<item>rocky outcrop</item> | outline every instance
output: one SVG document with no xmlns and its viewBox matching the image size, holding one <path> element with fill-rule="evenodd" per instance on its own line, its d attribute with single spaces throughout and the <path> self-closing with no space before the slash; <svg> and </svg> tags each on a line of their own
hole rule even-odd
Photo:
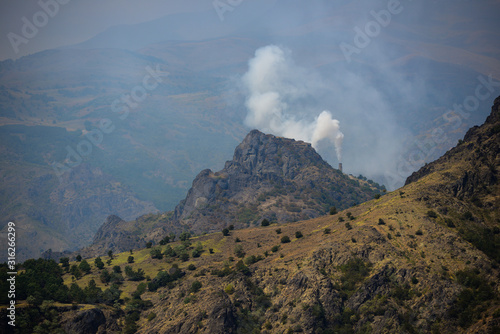
<svg viewBox="0 0 500 334">
<path fill-rule="evenodd" d="M 106 323 L 106 318 L 102 310 L 98 308 L 93 308 L 93 309 L 82 311 L 63 325 L 65 332 L 69 334 L 94 334 L 98 333 L 99 327 Z"/>
</svg>

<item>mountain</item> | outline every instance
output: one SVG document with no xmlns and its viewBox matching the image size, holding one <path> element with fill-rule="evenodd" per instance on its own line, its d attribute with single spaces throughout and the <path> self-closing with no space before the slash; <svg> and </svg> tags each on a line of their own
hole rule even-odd
<svg viewBox="0 0 500 334">
<path fill-rule="evenodd" d="M 141 216 L 134 221 L 128 222 L 112 217 L 100 228 L 90 247 L 84 250 L 82 254 L 105 254 L 108 249 L 115 251 L 124 251 L 137 247 L 137 243 L 152 240 L 160 241 L 165 235 L 172 232 L 179 233 L 187 230 L 198 234 L 219 231 L 231 225 L 235 228 L 254 226 L 261 223 L 265 219 L 270 222 L 282 223 L 312 218 L 328 213 L 331 207 L 341 210 L 379 196 L 385 189 L 372 181 L 360 179 L 345 174 L 333 168 L 307 143 L 266 134 L 253 129 L 236 148 L 232 160 L 227 162 L 222 170 L 214 172 L 209 169 L 202 170 L 194 180 L 185 199 L 180 202 L 173 211 L 161 214 Z"/>
<path fill-rule="evenodd" d="M 54 329 L 93 328 L 93 332 L 108 330 L 147 333 L 395 333 L 497 333 L 500 329 L 500 218 L 499 201 L 500 97 L 495 100 L 490 116 L 483 125 L 471 129 L 460 143 L 435 162 L 430 163 L 409 177 L 405 186 L 395 191 L 337 213 L 303 221 L 231 230 L 226 236 L 219 232 L 195 237 L 183 236 L 181 240 L 150 248 L 136 249 L 102 258 L 110 262 L 101 269 L 97 269 L 92 258 L 86 259 L 91 265 L 86 274 L 76 271 L 78 262 L 71 261 L 72 269 L 60 278 L 60 284 L 72 285 L 68 296 L 47 292 L 47 299 L 66 301 L 79 300 L 82 305 L 56 305 L 47 301 L 40 309 L 37 319 Z M 251 164 L 258 159 L 258 154 L 243 156 L 236 154 L 234 161 L 246 162 L 251 171 L 268 164 Z M 17 290 L 24 294 L 24 276 L 32 272 L 19 275 Z M 253 132 L 247 138 L 266 140 L 266 135 Z M 289 145 L 298 146 L 308 152 L 308 145 L 289 141 Z M 26 310 L 20 308 L 18 316 L 23 319 Z M 322 168 L 319 160 L 316 166 L 305 164 L 310 168 Z M 252 147 L 245 141 L 239 147 Z M 280 174 L 275 171 L 259 176 Z M 33 278 L 31 287 L 36 286 L 37 279 Z"/>
</svg>

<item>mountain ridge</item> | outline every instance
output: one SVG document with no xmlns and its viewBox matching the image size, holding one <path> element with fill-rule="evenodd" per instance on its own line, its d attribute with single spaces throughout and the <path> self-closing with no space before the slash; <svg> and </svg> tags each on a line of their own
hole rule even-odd
<svg viewBox="0 0 500 334">
<path fill-rule="evenodd" d="M 159 242 L 167 233 L 189 231 L 199 234 L 219 231 L 232 225 L 235 229 L 258 225 L 265 219 L 270 222 L 282 223 L 312 218 L 325 214 L 333 207 L 340 210 L 370 199 L 386 190 L 372 181 L 361 180 L 334 169 L 312 148 L 311 144 L 266 134 L 253 129 L 234 150 L 233 159 L 226 162 L 224 168 L 217 172 L 207 169 L 200 172 L 194 180 L 186 196 L 171 213 L 167 212 L 156 216 L 147 215 L 136 219 L 137 224 L 148 222 L 149 226 L 141 231 L 136 228 L 133 236 L 128 234 L 121 235 L 112 243 L 121 247 L 110 247 L 115 251 L 123 251 L 137 246 L 133 241 L 128 247 L 123 241 L 141 235 L 139 240 Z M 118 230 L 131 230 L 123 227 L 130 223 L 123 222 L 113 226 L 112 231 L 104 225 L 87 251 L 97 252 L 98 248 L 102 253 L 109 242 L 104 236 L 114 233 Z"/>
</svg>

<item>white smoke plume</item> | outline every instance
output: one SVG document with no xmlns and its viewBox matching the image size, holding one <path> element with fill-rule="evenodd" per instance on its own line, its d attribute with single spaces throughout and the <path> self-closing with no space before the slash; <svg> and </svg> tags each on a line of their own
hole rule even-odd
<svg viewBox="0 0 500 334">
<path fill-rule="evenodd" d="M 339 121 L 333 118 L 332 113 L 325 110 L 312 120 L 308 120 L 304 114 L 304 110 L 300 110 L 301 100 L 307 99 L 316 88 L 319 81 L 311 78 L 312 74 L 293 63 L 290 56 L 290 52 L 274 45 L 270 45 L 257 50 L 254 58 L 249 61 L 249 70 L 243 77 L 243 83 L 247 92 L 246 105 L 248 112 L 245 122 L 247 126 L 277 135 L 304 141 L 311 143 L 313 147 L 317 149 L 320 142 L 327 141 L 335 147 L 338 160 L 342 160 L 342 144 L 344 136 L 340 130 Z"/>
</svg>

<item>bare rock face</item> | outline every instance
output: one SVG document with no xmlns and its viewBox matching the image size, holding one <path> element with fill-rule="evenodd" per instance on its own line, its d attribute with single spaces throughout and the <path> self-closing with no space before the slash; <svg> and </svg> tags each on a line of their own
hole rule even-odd
<svg viewBox="0 0 500 334">
<path fill-rule="evenodd" d="M 95 308 L 94 309 L 86 310 L 79 313 L 73 318 L 64 325 L 64 329 L 66 333 L 73 334 L 94 334 L 98 332 L 100 326 L 106 324 L 106 318 L 102 310 Z"/>
<path fill-rule="evenodd" d="M 326 213 L 332 205 L 341 210 L 372 198 L 380 189 L 367 183 L 362 186 L 361 181 L 346 175 L 330 166 L 308 143 L 277 137 L 252 130 L 235 150 L 233 160 L 226 162 L 224 169 L 218 172 L 204 170 L 195 178 L 186 198 L 175 209 L 173 220 L 197 232 L 205 232 L 214 231 L 231 224 L 246 226 L 257 223 L 264 218 L 281 223 L 303 219 L 313 218 Z"/>
</svg>

